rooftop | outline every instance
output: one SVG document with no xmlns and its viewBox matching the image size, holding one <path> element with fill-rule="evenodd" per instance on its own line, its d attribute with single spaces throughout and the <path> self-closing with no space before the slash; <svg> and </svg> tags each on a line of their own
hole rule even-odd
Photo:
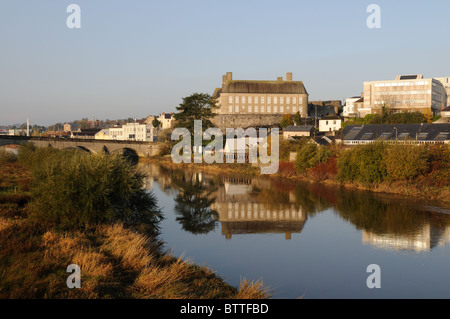
<svg viewBox="0 0 450 319">
<path fill-rule="evenodd" d="M 289 132 L 310 132 L 315 127 L 312 125 L 302 125 L 298 126 L 287 126 L 284 130 L 284 131 Z"/>
<path fill-rule="evenodd" d="M 353 141 L 392 140 L 398 139 L 399 140 L 409 140 L 407 139 L 422 141 L 445 141 L 450 140 L 450 124 L 446 123 L 441 123 L 437 124 L 390 124 L 356 125 L 349 125 L 344 128 L 342 134 L 344 141 Z"/>
</svg>

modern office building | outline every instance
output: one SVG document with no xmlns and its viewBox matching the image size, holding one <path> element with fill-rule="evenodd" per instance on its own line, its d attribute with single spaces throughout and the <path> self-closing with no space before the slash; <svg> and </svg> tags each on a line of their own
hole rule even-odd
<svg viewBox="0 0 450 319">
<path fill-rule="evenodd" d="M 383 106 L 395 112 L 419 111 L 425 113 L 438 114 L 443 107 L 447 105 L 447 94 L 443 84 L 439 80 L 431 78 L 424 79 L 422 75 L 399 75 L 395 80 L 379 81 L 374 81 L 364 82 L 364 108 L 371 110 L 371 113 L 380 113 Z"/>
<path fill-rule="evenodd" d="M 292 81 L 292 73 L 286 73 L 286 80 L 279 76 L 276 81 L 238 80 L 233 80 L 231 71 L 222 77 L 222 87 L 215 90 L 213 97 L 218 99 L 218 104 L 219 108 L 215 111 L 219 114 L 253 115 L 270 114 L 294 114 L 300 111 L 301 117 L 306 117 L 308 104 L 308 94 L 302 81 Z"/>
</svg>

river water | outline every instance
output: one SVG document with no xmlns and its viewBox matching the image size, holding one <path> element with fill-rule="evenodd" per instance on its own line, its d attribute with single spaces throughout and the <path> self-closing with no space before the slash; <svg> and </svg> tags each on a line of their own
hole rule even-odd
<svg viewBox="0 0 450 319">
<path fill-rule="evenodd" d="M 265 178 L 256 178 L 167 169 L 155 164 L 140 164 L 140 169 L 148 175 L 146 188 L 156 195 L 165 218 L 161 223 L 161 238 L 174 255 L 188 259 L 197 264 L 208 266 L 226 281 L 236 287 L 242 279 L 260 280 L 271 289 L 273 298 L 450 298 L 450 207 L 426 201 L 418 201 L 410 198 L 352 190 L 322 185 Z M 369 283 L 378 283 L 381 288 L 369 288 L 367 282 L 370 275 Z M 379 265 L 379 271 L 368 270 L 368 265 Z"/>
</svg>

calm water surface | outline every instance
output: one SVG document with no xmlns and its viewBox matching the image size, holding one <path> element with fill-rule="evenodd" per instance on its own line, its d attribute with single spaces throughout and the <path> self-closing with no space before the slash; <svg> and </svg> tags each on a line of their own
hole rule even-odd
<svg viewBox="0 0 450 319">
<path fill-rule="evenodd" d="M 166 218 L 161 224 L 161 237 L 174 254 L 190 260 L 197 264 L 209 266 L 230 284 L 238 286 L 242 278 L 253 280 L 262 279 L 265 285 L 272 289 L 275 298 L 450 298 L 450 207 L 394 196 L 372 194 L 367 192 L 345 190 L 337 187 L 240 176 L 226 176 L 166 169 L 154 164 L 140 164 L 141 169 L 148 175 L 147 188 L 154 192 Z M 365 283 L 369 275 L 366 271 L 369 264 L 378 264 L 381 269 L 381 289 L 369 289 Z"/>
</svg>

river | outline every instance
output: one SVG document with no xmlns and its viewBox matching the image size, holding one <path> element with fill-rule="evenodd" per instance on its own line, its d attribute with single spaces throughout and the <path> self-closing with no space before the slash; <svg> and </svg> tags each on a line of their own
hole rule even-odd
<svg viewBox="0 0 450 319">
<path fill-rule="evenodd" d="M 161 223 L 161 238 L 174 255 L 188 259 L 197 264 L 208 266 L 226 281 L 236 287 L 242 279 L 257 280 L 262 279 L 265 286 L 271 289 L 273 298 L 436 298 L 450 298 L 450 205 L 437 205 L 433 202 L 414 200 L 410 198 L 346 189 L 340 187 L 265 178 L 256 178 L 167 169 L 155 164 L 139 164 L 140 169 L 148 175 L 146 187 L 156 195 L 165 218 Z M 368 277 L 377 274 L 376 278 L 369 281 L 379 283 L 381 288 L 368 288 Z M 368 270 L 368 265 L 379 265 L 379 271 Z"/>
</svg>

